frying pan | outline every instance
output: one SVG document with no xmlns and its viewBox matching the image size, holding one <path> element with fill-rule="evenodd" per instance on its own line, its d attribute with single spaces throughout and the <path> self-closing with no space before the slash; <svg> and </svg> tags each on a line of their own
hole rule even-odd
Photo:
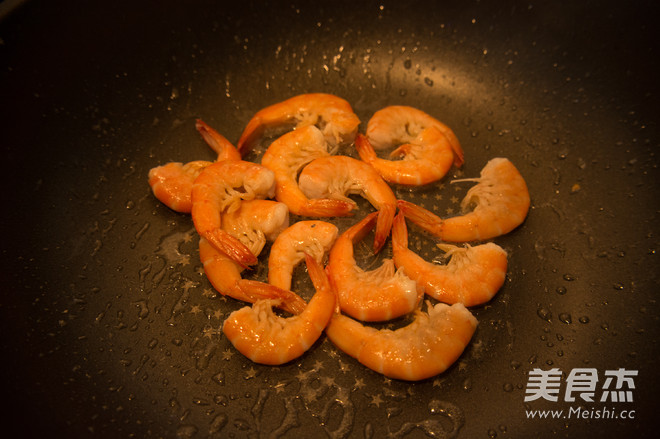
<svg viewBox="0 0 660 439">
<path fill-rule="evenodd" d="M 4 2 L 0 36 L 4 207 L 2 264 L 4 289 L 0 302 L 3 357 L 3 432 L 14 437 L 354 437 L 649 437 L 657 429 L 658 359 L 658 171 L 656 10 L 653 2 L 343 2 L 131 2 Z M 262 107 L 304 92 L 330 92 L 349 100 L 365 127 L 373 112 L 389 104 L 412 105 L 430 113 L 452 127 L 463 144 L 466 160 L 463 169 L 453 168 L 442 184 L 414 190 L 397 188 L 397 195 L 418 201 L 442 195 L 433 206 L 442 214 L 455 207 L 465 188 L 446 183 L 454 177 L 475 177 L 490 158 L 508 157 L 528 182 L 533 206 L 521 227 L 495 241 L 510 253 L 505 287 L 487 305 L 471 309 L 479 321 L 476 335 L 457 363 L 438 377 L 415 383 L 386 379 L 337 350 L 324 336 L 304 357 L 280 367 L 257 366 L 236 352 L 219 330 L 223 317 L 243 304 L 216 296 L 201 271 L 191 220 L 164 207 L 149 193 L 147 170 L 165 162 L 212 158 L 212 153 L 193 129 L 198 116 L 234 142 L 251 116 Z M 542 397 L 526 401 L 534 373 L 559 369 L 557 401 Z M 629 372 L 622 400 L 601 402 L 608 370 Z M 566 395 L 567 385 L 584 369 L 597 373 L 593 403 L 580 398 L 589 388 Z M 530 411 L 563 411 L 561 417 L 531 418 Z M 422 249 L 434 241 L 416 231 Z M 249 274 L 264 277 L 263 267 Z"/>
</svg>

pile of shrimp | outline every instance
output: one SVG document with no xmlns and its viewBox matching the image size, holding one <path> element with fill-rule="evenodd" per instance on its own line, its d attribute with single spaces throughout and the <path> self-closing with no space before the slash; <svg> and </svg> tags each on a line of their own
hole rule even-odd
<svg viewBox="0 0 660 439">
<path fill-rule="evenodd" d="M 508 158 L 491 158 L 478 177 L 459 180 L 474 183 L 461 203 L 462 213 L 445 219 L 420 206 L 395 196 L 393 186 L 426 186 L 442 180 L 452 167 L 462 167 L 465 158 L 460 142 L 449 127 L 424 111 L 409 106 L 387 106 L 372 115 L 364 134 L 357 131 L 360 121 L 347 101 L 331 94 L 313 93 L 296 96 L 258 111 L 246 126 L 236 145 L 199 119 L 195 128 L 217 154 L 217 160 L 166 164 L 149 170 L 149 183 L 155 197 L 176 212 L 190 213 L 199 238 L 199 256 L 208 280 L 219 293 L 248 304 L 227 316 L 221 330 L 237 350 L 257 364 L 282 365 L 299 357 L 314 346 L 323 334 L 338 348 L 367 367 L 390 378 L 411 381 L 427 379 L 445 371 L 461 356 L 476 330 L 477 320 L 467 308 L 488 303 L 505 283 L 508 254 L 491 240 L 515 229 L 524 222 L 531 202 L 525 180 Z M 444 256 L 442 264 L 427 260 L 408 246 L 408 223 L 414 224 L 412 233 L 431 234 Z M 392 259 L 381 259 L 379 268 L 364 271 L 355 260 L 354 247 L 371 235 L 373 258 L 390 241 Z M 309 302 L 291 288 L 294 268 L 304 261 L 314 292 Z M 354 216 L 359 207 L 351 196 L 361 196 L 374 208 L 341 232 L 329 219 Z M 243 273 L 256 265 L 264 248 L 269 248 L 267 282 L 243 278 Z M 407 316 L 409 324 L 397 329 L 378 329 L 374 322 L 387 323 Z M 266 148 L 259 163 L 243 160 L 258 144 Z M 358 158 L 338 154 L 340 146 L 354 149 Z"/>
</svg>

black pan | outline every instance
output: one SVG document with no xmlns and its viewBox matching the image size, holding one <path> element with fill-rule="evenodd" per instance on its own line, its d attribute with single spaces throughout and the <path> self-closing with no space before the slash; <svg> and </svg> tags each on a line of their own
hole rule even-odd
<svg viewBox="0 0 660 439">
<path fill-rule="evenodd" d="M 3 293 L 0 301 L 3 360 L 3 435 L 54 437 L 427 437 L 650 437 L 656 429 L 658 349 L 658 169 L 656 11 L 653 2 L 255 2 L 160 2 L 4 1 L 0 31 L 3 171 Z M 398 195 L 417 201 L 442 194 L 436 206 L 441 214 L 463 195 L 447 182 L 458 176 L 474 177 L 491 157 L 508 157 L 528 182 L 533 204 L 524 225 L 495 241 L 510 253 L 506 285 L 489 304 L 471 309 L 480 322 L 471 344 L 454 366 L 440 376 L 416 383 L 385 379 L 336 349 L 324 336 L 304 357 L 278 368 L 255 365 L 236 352 L 219 330 L 223 317 L 243 304 L 217 297 L 202 272 L 190 218 L 167 209 L 151 195 L 146 178 L 149 168 L 163 163 L 214 157 L 193 127 L 199 116 L 234 142 L 251 116 L 262 107 L 306 91 L 335 93 L 349 101 L 362 121 L 361 131 L 374 111 L 389 104 L 412 105 L 429 112 L 453 128 L 463 145 L 467 162 L 460 171 L 453 167 L 443 184 L 419 190 L 398 189 Z M 542 395 L 531 390 L 539 373 L 558 369 L 560 390 Z M 606 374 L 620 370 L 622 396 L 612 401 L 617 382 Z M 416 230 L 423 247 L 431 241 Z M 593 403 L 580 398 L 593 392 Z"/>
</svg>

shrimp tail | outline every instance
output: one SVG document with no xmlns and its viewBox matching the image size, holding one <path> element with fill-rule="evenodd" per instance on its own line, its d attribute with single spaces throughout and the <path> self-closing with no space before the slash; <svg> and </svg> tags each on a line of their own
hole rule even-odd
<svg viewBox="0 0 660 439">
<path fill-rule="evenodd" d="M 425 230 L 437 236 L 441 236 L 441 233 L 443 225 L 443 220 L 431 212 L 413 203 L 403 200 L 398 200 L 397 203 L 399 210 L 404 214 L 406 218 L 410 220 Z"/>
<path fill-rule="evenodd" d="M 302 313 L 307 305 L 306 301 L 292 291 L 286 290 L 270 284 L 254 280 L 241 279 L 237 281 L 237 288 L 242 292 L 246 301 L 254 303 L 260 300 L 274 300 L 280 308 L 295 315 Z"/>
<path fill-rule="evenodd" d="M 402 211 L 399 212 L 394 219 L 392 229 L 392 243 L 394 251 L 398 249 L 408 249 L 408 236 L 407 227 L 405 221 L 405 217 Z"/>
<path fill-rule="evenodd" d="M 219 229 L 216 229 L 203 234 L 203 237 L 207 239 L 212 246 L 225 254 L 243 268 L 248 268 L 249 265 L 253 265 L 257 263 L 257 257 L 252 253 L 248 247 L 239 240 L 223 230 Z"/>
<path fill-rule="evenodd" d="M 376 229 L 373 247 L 374 253 L 378 253 L 382 248 L 386 241 L 386 240 L 390 233 L 392 226 L 396 210 L 396 206 L 392 204 L 386 204 L 381 207 L 379 211 L 376 225 Z"/>
<path fill-rule="evenodd" d="M 197 130 L 206 142 L 218 155 L 218 160 L 241 160 L 241 155 L 233 144 L 218 132 L 201 119 L 197 119 L 195 126 Z"/>
<path fill-rule="evenodd" d="M 364 162 L 371 163 L 377 159 L 377 155 L 372 145 L 366 136 L 362 134 L 357 134 L 355 141 L 355 145 L 358 153 L 360 157 Z"/>
</svg>

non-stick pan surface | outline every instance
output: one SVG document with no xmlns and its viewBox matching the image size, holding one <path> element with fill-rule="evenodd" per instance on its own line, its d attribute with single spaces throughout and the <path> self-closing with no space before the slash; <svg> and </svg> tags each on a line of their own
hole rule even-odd
<svg viewBox="0 0 660 439">
<path fill-rule="evenodd" d="M 0 76 L 3 197 L 1 326 L 4 406 L 0 431 L 14 437 L 263 437 L 572 437 L 649 437 L 657 430 L 658 360 L 658 170 L 656 13 L 652 2 L 234 2 L 32 1 L 10 12 L 6 1 L 0 31 Z M 489 304 L 471 309 L 480 322 L 472 342 L 453 368 L 434 378 L 416 383 L 385 379 L 339 351 L 324 337 L 302 358 L 280 367 L 257 366 L 236 352 L 219 329 L 224 317 L 243 304 L 217 296 L 202 273 L 191 217 L 170 211 L 151 195 L 146 178 L 149 168 L 166 162 L 213 158 L 193 126 L 199 116 L 234 142 L 251 116 L 265 106 L 306 91 L 335 93 L 349 101 L 362 121 L 361 132 L 374 111 L 389 104 L 412 105 L 427 111 L 455 129 L 467 157 L 463 169 L 453 168 L 443 183 L 416 190 L 397 188 L 397 196 L 419 202 L 443 215 L 456 211 L 468 185 L 448 184 L 453 177 L 475 177 L 490 158 L 508 157 L 527 180 L 533 203 L 526 222 L 512 233 L 494 240 L 510 253 L 506 284 Z M 415 230 L 418 251 L 432 248 L 432 239 Z M 263 263 L 250 276 L 263 279 Z M 343 228 L 356 219 L 338 221 Z M 357 218 L 371 209 L 364 204 Z"/>
</svg>

